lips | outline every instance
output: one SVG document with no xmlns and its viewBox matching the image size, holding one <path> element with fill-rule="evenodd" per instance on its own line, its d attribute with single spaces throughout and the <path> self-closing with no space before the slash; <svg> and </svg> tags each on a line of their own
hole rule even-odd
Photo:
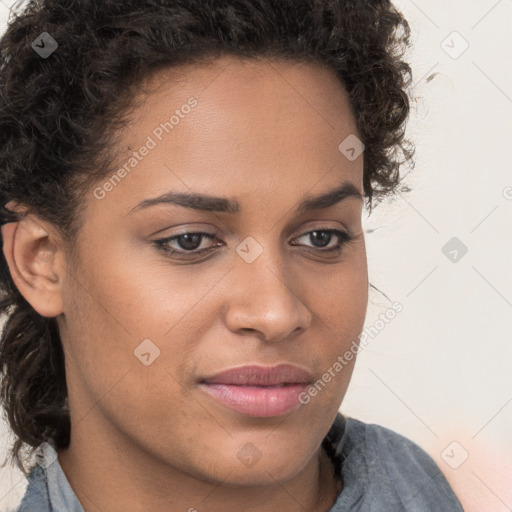
<svg viewBox="0 0 512 512">
<path fill-rule="evenodd" d="M 299 367 L 288 364 L 282 364 L 277 366 L 271 367 L 252 365 L 233 368 L 227 370 L 210 377 L 205 378 L 201 382 L 208 384 L 217 384 L 245 386 L 281 386 L 295 384 L 310 384 L 313 380 L 312 376 L 305 370 Z"/>
<path fill-rule="evenodd" d="M 284 364 L 273 367 L 266 367 L 254 365 L 233 368 L 201 380 L 199 388 L 220 404 L 237 412 L 248 416 L 265 417 L 279 416 L 290 412 L 301 406 L 298 398 L 301 393 L 305 392 L 313 380 L 312 376 L 306 371 L 294 365 Z"/>
</svg>

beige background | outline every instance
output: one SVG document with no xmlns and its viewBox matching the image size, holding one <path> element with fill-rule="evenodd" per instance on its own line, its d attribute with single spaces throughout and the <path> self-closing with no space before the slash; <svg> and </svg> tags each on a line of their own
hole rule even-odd
<svg viewBox="0 0 512 512">
<path fill-rule="evenodd" d="M 434 458 L 460 496 L 467 512 L 512 512 L 512 461 L 512 411 L 512 176 L 510 160 L 512 141 L 512 34 L 512 0 L 416 0 L 396 0 L 396 5 L 408 16 L 414 33 L 414 47 L 409 55 L 415 70 L 414 93 L 418 98 L 408 131 L 417 144 L 417 167 L 408 177 L 413 192 L 398 198 L 390 205 L 381 204 L 366 222 L 367 240 L 371 282 L 392 300 L 403 304 L 403 310 L 370 340 L 360 355 L 342 411 L 361 420 L 386 426 L 416 441 Z M 5 468 L 0 471 L 0 512 L 18 503 L 27 483 L 17 469 Z M 372 294 L 366 327 L 378 325 L 375 320 L 392 304 L 377 292 Z M 454 264 L 441 250 L 452 237 L 456 237 L 468 247 L 468 253 Z M 0 423 L 0 455 L 2 459 L 10 439 L 6 425 Z M 4 28 L 11 0 L 0 0 L 0 26 Z M 431 72 L 439 73 L 430 83 L 425 78 Z M 458 56 L 468 43 L 468 49 Z"/>
</svg>

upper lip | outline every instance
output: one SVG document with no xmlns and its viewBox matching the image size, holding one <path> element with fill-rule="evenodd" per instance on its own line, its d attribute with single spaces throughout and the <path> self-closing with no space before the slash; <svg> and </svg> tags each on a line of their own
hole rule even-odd
<svg viewBox="0 0 512 512">
<path fill-rule="evenodd" d="M 301 383 L 308 384 L 312 382 L 312 375 L 305 370 L 297 366 L 289 364 L 282 364 L 273 367 L 267 366 L 250 365 L 237 367 L 226 370 L 212 376 L 203 379 L 202 382 L 209 384 L 247 385 L 260 386 L 269 386 L 283 384 L 294 384 Z"/>
</svg>

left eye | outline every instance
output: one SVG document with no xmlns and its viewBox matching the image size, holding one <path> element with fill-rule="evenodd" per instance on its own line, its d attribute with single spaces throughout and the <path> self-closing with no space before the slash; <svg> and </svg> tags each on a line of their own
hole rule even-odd
<svg viewBox="0 0 512 512">
<path fill-rule="evenodd" d="M 173 254 L 186 257 L 191 256 L 196 256 L 211 251 L 222 244 L 214 234 L 203 232 L 188 232 L 166 238 L 154 241 L 158 248 L 169 254 Z M 298 239 L 309 236 L 311 240 L 316 240 L 320 245 L 311 247 L 323 253 L 341 252 L 342 247 L 353 239 L 353 236 L 343 230 L 319 228 L 305 233 L 297 238 Z M 214 240 L 220 242 L 212 246 L 200 249 L 201 243 L 204 238 Z M 326 248 L 332 240 L 334 234 L 339 242 L 332 247 Z M 178 247 L 174 248 L 169 244 L 177 243 Z M 292 245 L 300 245 L 293 242 Z"/>
<path fill-rule="evenodd" d="M 319 252 L 329 253 L 334 252 L 340 252 L 343 246 L 353 240 L 353 236 L 346 231 L 334 229 L 323 228 L 319 228 L 301 235 L 299 238 L 310 236 L 312 240 L 319 240 L 321 247 L 319 248 Z M 334 234 L 338 239 L 338 243 L 327 249 L 323 249 L 321 248 L 328 245 L 332 238 Z"/>
</svg>

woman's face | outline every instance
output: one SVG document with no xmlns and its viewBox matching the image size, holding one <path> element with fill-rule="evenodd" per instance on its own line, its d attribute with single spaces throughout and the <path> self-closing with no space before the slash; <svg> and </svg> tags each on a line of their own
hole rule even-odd
<svg viewBox="0 0 512 512">
<path fill-rule="evenodd" d="M 165 73 L 158 75 L 161 85 L 133 113 L 133 121 L 123 135 L 124 169 L 98 183 L 88 194 L 84 225 L 75 248 L 79 258 L 75 268 L 69 267 L 62 286 L 63 315 L 57 317 L 64 345 L 74 441 L 110 447 L 109 457 L 137 453 L 138 460 L 171 466 L 203 480 L 236 485 L 261 485 L 292 478 L 312 459 L 338 411 L 350 380 L 355 358 L 335 366 L 361 333 L 366 313 L 368 287 L 365 245 L 361 222 L 363 200 L 354 193 L 341 195 L 335 201 L 305 202 L 346 185 L 362 194 L 363 156 L 357 158 L 340 143 L 358 133 L 347 96 L 331 71 L 316 65 L 250 61 L 244 63 L 225 56 L 210 65 L 183 68 L 178 82 Z M 233 408 L 214 396 L 215 387 L 202 381 L 224 370 L 245 365 L 272 366 L 294 364 L 309 373 L 313 382 L 321 381 L 316 393 L 307 393 L 290 408 L 275 389 L 245 390 L 252 396 L 259 393 L 268 404 L 249 405 L 235 393 Z M 154 199 L 171 193 L 224 198 L 213 202 L 196 199 L 194 208 Z M 158 245 L 159 240 L 198 231 L 209 236 L 183 237 Z M 348 231 L 354 239 L 344 245 L 344 238 L 324 230 Z M 341 252 L 326 251 L 341 246 Z"/>
</svg>

